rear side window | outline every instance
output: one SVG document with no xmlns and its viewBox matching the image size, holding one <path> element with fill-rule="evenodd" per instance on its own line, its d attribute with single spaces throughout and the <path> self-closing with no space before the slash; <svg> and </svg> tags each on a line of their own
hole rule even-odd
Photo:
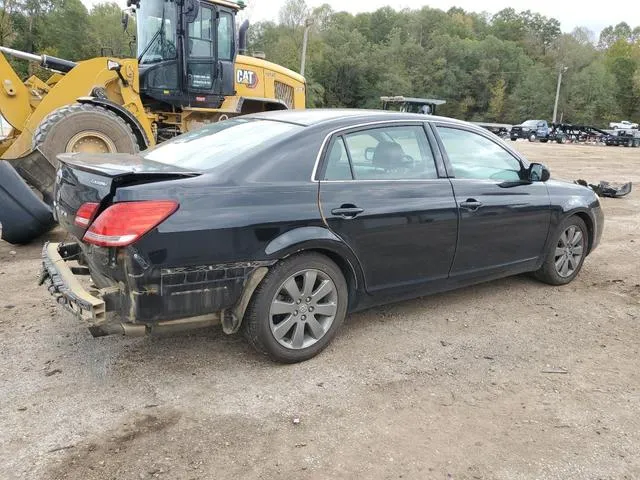
<svg viewBox="0 0 640 480">
<path fill-rule="evenodd" d="M 283 122 L 237 118 L 211 124 L 200 129 L 183 134 L 144 153 L 145 159 L 197 171 L 209 170 L 224 164 L 245 158 L 249 154 L 253 155 L 267 149 L 277 143 L 290 137 L 305 128 L 301 126 Z"/>
<path fill-rule="evenodd" d="M 327 166 L 325 171 L 324 180 L 351 180 L 353 179 L 350 165 L 343 137 L 338 137 L 335 140 L 329 150 L 327 162 Z"/>
<path fill-rule="evenodd" d="M 455 178 L 489 180 L 514 181 L 520 180 L 521 163 L 517 159 L 496 143 L 481 135 L 470 131 L 446 127 L 438 127 L 437 129 L 445 148 L 448 157 L 454 171 Z"/>
<path fill-rule="evenodd" d="M 232 60 L 233 54 L 233 19 L 231 14 L 227 12 L 221 12 L 218 23 L 218 56 L 220 60 Z"/>
<path fill-rule="evenodd" d="M 437 175 L 433 154 L 422 126 L 413 126 L 381 127 L 354 132 L 337 138 L 333 143 L 328 152 L 324 180 L 393 180 L 416 179 L 436 179 Z"/>
</svg>

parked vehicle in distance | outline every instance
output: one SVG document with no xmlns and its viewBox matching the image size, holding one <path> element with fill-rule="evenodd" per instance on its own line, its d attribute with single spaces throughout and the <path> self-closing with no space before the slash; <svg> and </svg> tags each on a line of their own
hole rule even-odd
<svg viewBox="0 0 640 480">
<path fill-rule="evenodd" d="M 636 147 L 640 147 L 640 133 L 627 130 L 619 130 L 611 134 L 606 135 L 603 140 L 607 146 L 615 146 Z"/>
<path fill-rule="evenodd" d="M 638 124 L 625 120 L 618 122 L 610 122 L 609 127 L 616 130 L 619 129 L 638 129 Z"/>
<path fill-rule="evenodd" d="M 120 333 L 139 335 L 221 323 L 226 334 L 242 330 L 252 345 L 278 362 L 297 362 L 311 358 L 327 346 L 349 312 L 525 272 L 533 272 L 539 280 L 555 286 L 573 281 L 588 254 L 598 245 L 603 229 L 603 215 L 597 196 L 588 187 L 549 179 L 550 173 L 542 164 L 530 163 L 493 134 L 473 124 L 447 118 L 414 114 L 352 110 L 306 110 L 255 114 L 212 124 L 136 155 L 61 154 L 55 190 L 55 209 L 60 224 L 75 241 L 44 246 L 42 279 L 59 302 L 88 320 L 93 335 Z M 79 279 L 88 274 L 94 286 L 85 287 Z"/>
<path fill-rule="evenodd" d="M 550 129 L 546 120 L 527 120 L 519 125 L 512 126 L 510 132 L 510 138 L 513 142 L 520 138 L 527 139 L 532 142 L 540 138 L 546 138 L 549 134 Z"/>
</svg>

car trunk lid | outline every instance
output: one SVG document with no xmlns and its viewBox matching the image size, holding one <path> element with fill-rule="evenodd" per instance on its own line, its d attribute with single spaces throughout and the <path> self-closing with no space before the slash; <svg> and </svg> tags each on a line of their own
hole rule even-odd
<svg viewBox="0 0 640 480">
<path fill-rule="evenodd" d="M 201 173 L 145 159 L 141 155 L 121 154 L 62 154 L 58 156 L 60 164 L 58 169 L 55 188 L 55 213 L 58 221 L 63 228 L 81 240 L 90 223 L 79 225 L 75 223 L 76 216 L 82 205 L 89 203 L 97 204 L 92 220 L 111 203 L 118 188 L 130 185 L 156 182 L 197 176 Z"/>
</svg>

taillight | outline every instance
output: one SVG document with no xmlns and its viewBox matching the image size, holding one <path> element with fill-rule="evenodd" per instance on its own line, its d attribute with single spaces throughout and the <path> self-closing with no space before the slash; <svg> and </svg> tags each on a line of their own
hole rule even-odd
<svg viewBox="0 0 640 480">
<path fill-rule="evenodd" d="M 88 227 L 99 207 L 99 204 L 97 203 L 88 202 L 83 204 L 76 213 L 76 216 L 74 222 L 77 226 L 84 228 Z"/>
<path fill-rule="evenodd" d="M 165 220 L 178 209 L 178 202 L 163 199 L 162 201 L 145 201 L 123 202 L 114 204 L 103 211 L 91 225 L 85 234 L 83 240 L 88 243 L 100 246 L 111 247 L 126 246 L 133 243 Z"/>
</svg>

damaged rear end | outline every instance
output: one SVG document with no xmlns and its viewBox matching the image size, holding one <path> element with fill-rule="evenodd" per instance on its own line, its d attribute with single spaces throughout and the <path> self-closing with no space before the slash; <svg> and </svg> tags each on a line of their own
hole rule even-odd
<svg viewBox="0 0 640 480">
<path fill-rule="evenodd" d="M 228 334 L 236 331 L 252 292 L 267 271 L 266 264 L 258 262 L 185 266 L 184 258 L 178 260 L 169 252 L 185 239 L 179 227 L 190 220 L 188 212 L 181 212 L 181 203 L 188 199 L 189 184 L 199 177 L 199 173 L 129 155 L 99 155 L 72 154 L 61 155 L 55 190 L 55 212 L 61 226 L 74 237 L 73 241 L 60 244 L 48 243 L 43 250 L 43 272 L 41 282 L 46 284 L 59 303 L 86 321 L 92 334 L 98 336 L 119 333 L 133 335 L 198 328 L 221 323 Z M 181 245 L 188 252 L 189 245 Z"/>
</svg>

